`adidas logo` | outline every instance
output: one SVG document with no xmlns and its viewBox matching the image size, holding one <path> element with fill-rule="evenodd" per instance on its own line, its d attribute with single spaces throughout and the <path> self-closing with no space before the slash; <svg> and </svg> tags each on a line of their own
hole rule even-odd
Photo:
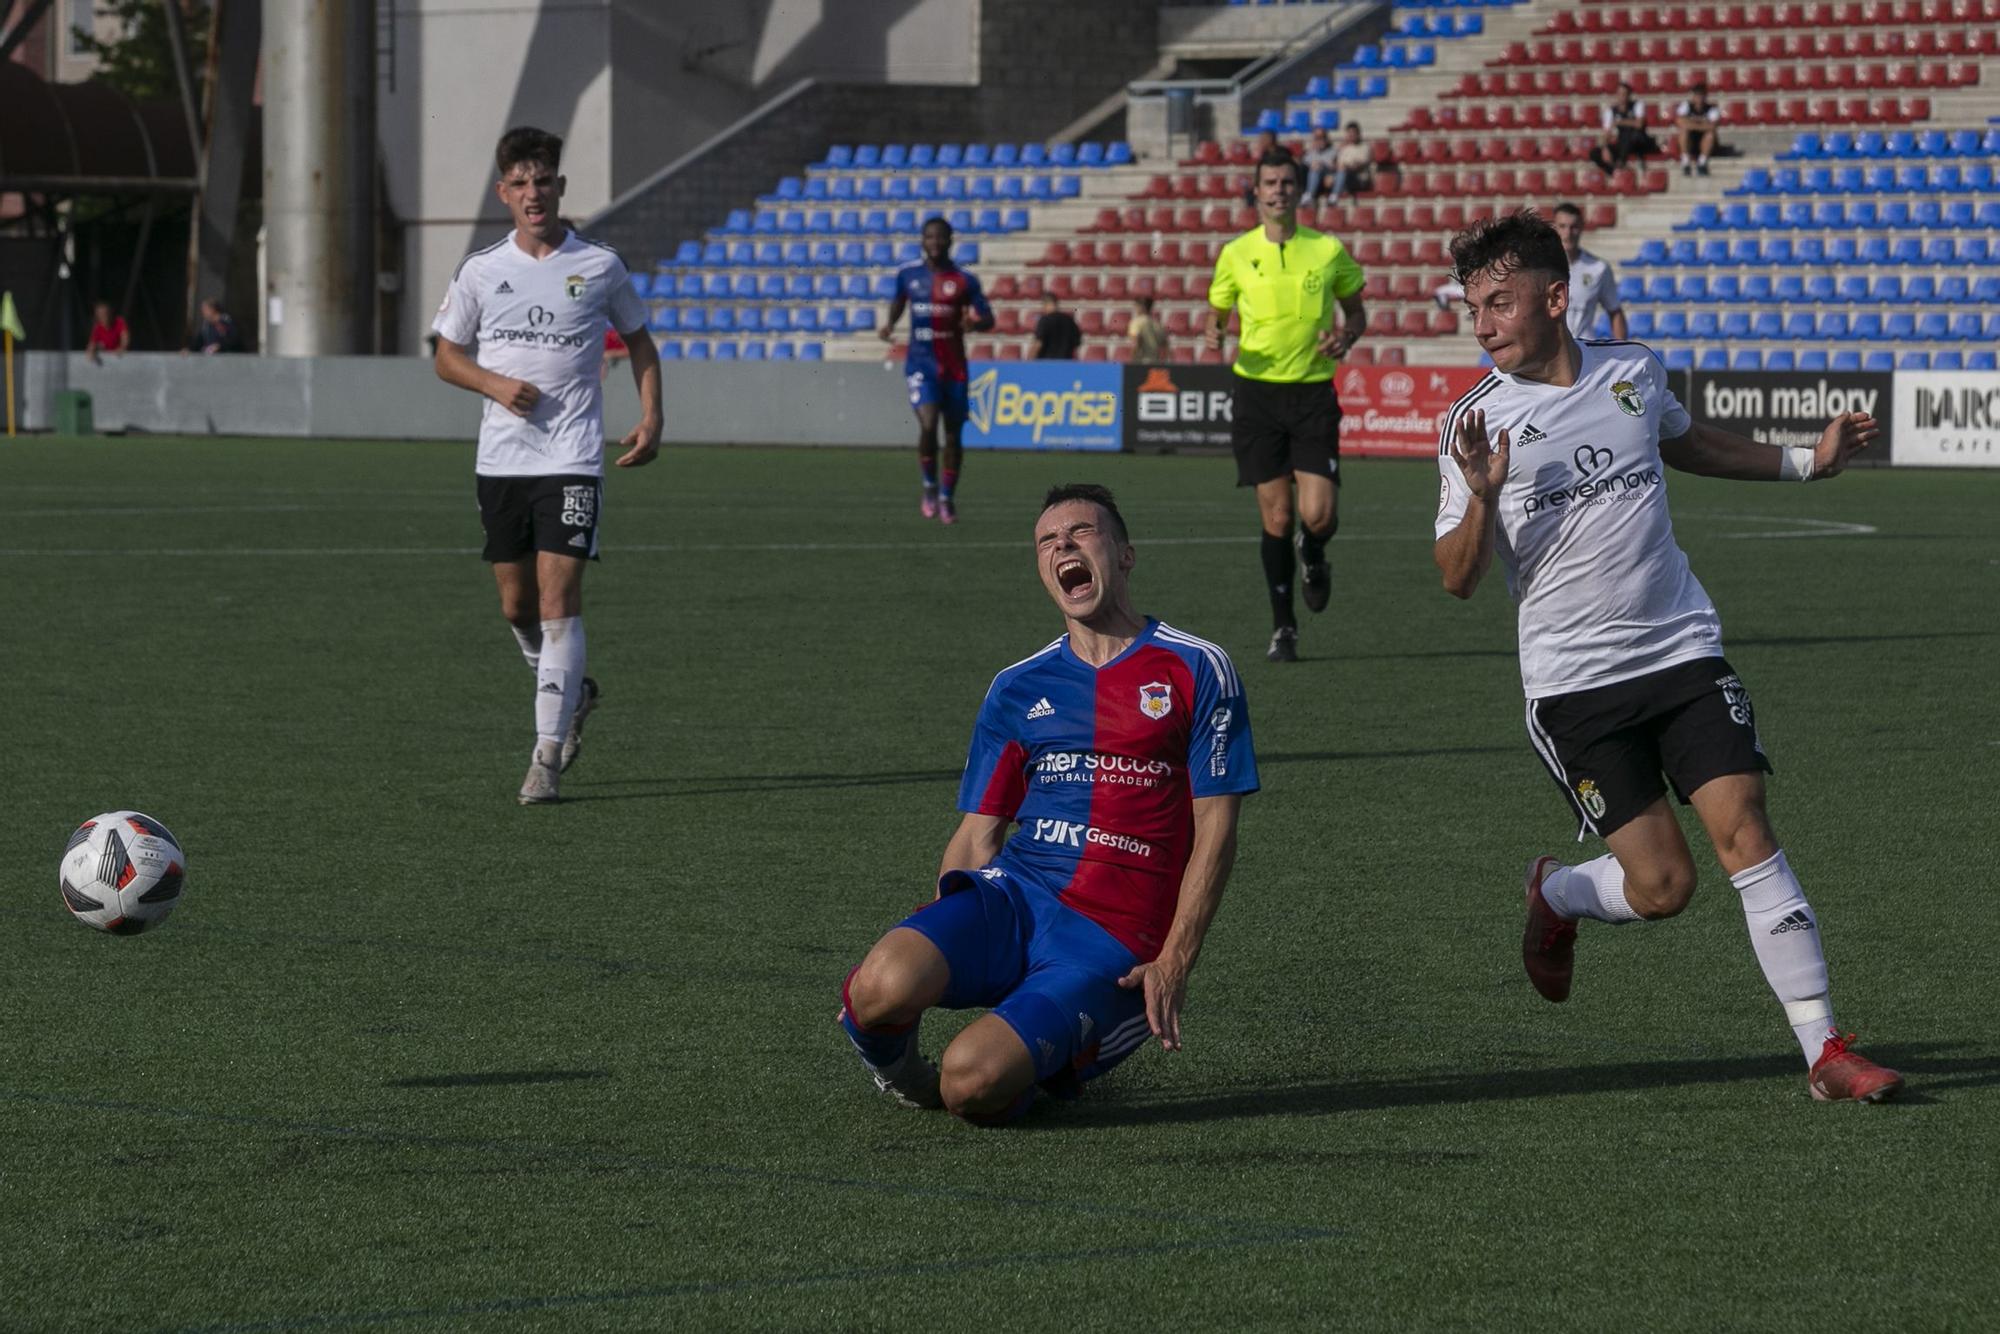
<svg viewBox="0 0 2000 1334">
<path fill-rule="evenodd" d="M 552 680 L 542 684 L 539 688 L 539 693 L 549 693 L 562 694 L 562 688 L 560 684 Z"/>
<path fill-rule="evenodd" d="M 588 533 L 577 533 L 568 541 L 567 545 L 571 547 L 584 547 L 588 545 Z"/>
<path fill-rule="evenodd" d="M 1055 710 L 1047 699 L 1043 697 L 1026 713 L 1027 720 L 1036 720 L 1053 716 Z"/>
<path fill-rule="evenodd" d="M 509 295 L 513 294 L 513 290 L 508 282 L 503 281 L 496 290 L 496 295 Z"/>
<path fill-rule="evenodd" d="M 1776 935 L 1796 931 L 1808 931 L 1814 929 L 1815 923 L 1808 913 L 1802 908 L 1789 914 L 1770 930 L 1769 935 Z"/>
<path fill-rule="evenodd" d="M 1547 433 L 1542 431 L 1531 424 L 1527 424 L 1523 428 L 1517 443 L 1523 446 L 1539 443 L 1547 439 Z"/>
</svg>

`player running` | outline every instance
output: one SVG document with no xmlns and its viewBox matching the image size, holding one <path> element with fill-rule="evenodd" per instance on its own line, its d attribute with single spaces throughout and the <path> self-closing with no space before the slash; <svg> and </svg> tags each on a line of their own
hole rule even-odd
<svg viewBox="0 0 2000 1334">
<path fill-rule="evenodd" d="M 1339 407 L 1333 384 L 1339 362 L 1366 328 L 1362 269 L 1338 239 L 1298 225 L 1302 165 L 1282 148 L 1271 148 L 1258 161 L 1253 189 L 1260 225 L 1226 244 L 1217 256 L 1203 340 L 1211 351 L 1221 351 L 1228 312 L 1239 310 L 1242 329 L 1234 370 L 1232 433 L 1239 486 L 1255 486 L 1262 527 L 1261 558 L 1275 627 L 1266 656 L 1275 663 L 1297 659 L 1297 624 L 1293 603 L 1294 549 L 1303 572 L 1305 605 L 1316 613 L 1327 605 L 1332 584 L 1324 547 L 1337 530 Z M 1336 306 L 1342 314 L 1339 328 L 1332 323 Z M 1294 508 L 1300 525 L 1293 535 Z"/>
<path fill-rule="evenodd" d="M 918 447 L 922 477 L 921 515 L 949 524 L 956 523 L 955 487 L 962 460 L 962 429 L 968 413 L 968 364 L 963 333 L 987 331 L 995 325 L 994 316 L 976 277 L 956 264 L 949 256 L 954 232 L 946 219 L 932 216 L 922 227 L 923 263 L 902 268 L 896 276 L 895 293 L 879 336 L 886 342 L 893 342 L 895 325 L 907 306 L 911 313 L 911 326 L 905 368 L 911 404 L 919 423 Z M 938 429 L 941 417 L 944 425 L 942 473 L 940 477 Z"/>
<path fill-rule="evenodd" d="M 1152 1033 L 1169 1052 L 1181 1046 L 1180 1015 L 1186 986 L 1231 869 L 1240 799 L 1259 785 L 1241 680 L 1222 649 L 1132 611 L 1126 582 L 1136 556 L 1112 496 L 1102 486 L 1074 485 L 1051 489 L 1034 533 L 1042 585 L 1065 617 L 1065 635 L 994 678 L 977 719 L 958 800 L 965 817 L 944 851 L 935 899 L 886 934 L 847 978 L 840 1021 L 879 1088 L 909 1106 L 946 1109 L 979 1124 L 1004 1124 L 1027 1110 L 1038 1087 L 1067 1098 L 1123 1060 Z M 941 1072 L 919 1053 L 917 1022 L 932 1007 L 990 1009 L 944 1048 Z"/>
<path fill-rule="evenodd" d="M 534 752 L 518 800 L 525 805 L 559 801 L 559 775 L 578 757 L 583 724 L 599 694 L 586 669 L 581 587 L 586 561 L 597 559 L 604 444 L 601 373 L 606 323 L 624 338 L 641 401 L 641 422 L 623 438 L 619 467 L 644 466 L 657 454 L 662 426 L 659 359 L 625 263 L 612 248 L 577 235 L 559 219 L 561 138 L 530 126 L 509 130 L 497 144 L 497 194 L 512 215 L 514 231 L 462 261 L 434 320 L 439 378 L 485 397 L 476 461 L 477 491 L 485 537 L 483 556 L 494 568 L 502 610 L 536 679 Z"/>
<path fill-rule="evenodd" d="M 1666 783 L 1696 812 L 1741 899 L 1755 955 L 1803 1051 L 1814 1099 L 1875 1101 L 1895 1095 L 1903 1078 L 1854 1052 L 1835 1026 L 1818 923 L 1767 819 L 1764 776 L 1771 768 L 1758 739 L 1747 689 L 1722 655 L 1720 619 L 1673 537 L 1661 465 L 1707 476 L 1766 481 L 1831 478 L 1880 433 L 1873 418 L 1857 412 L 1834 419 L 1814 448 L 1777 448 L 1693 422 L 1670 390 L 1664 367 L 1649 349 L 1629 342 L 1575 342 L 1564 322 L 1569 296 L 1565 249 L 1555 229 L 1529 212 L 1479 223 L 1453 240 L 1452 254 L 1478 340 L 1496 365 L 1449 413 L 1439 440 L 1441 488 L 1434 555 L 1448 592 L 1470 598 L 1497 553 L 1518 606 L 1520 658 L 1531 740 L 1586 832 L 1604 838 L 1610 853 L 1575 866 L 1537 857 L 1527 871 L 1524 964 L 1538 993 L 1558 1003 L 1570 995 L 1576 922 L 1586 917 L 1614 924 L 1671 917 L 1687 907 L 1697 870 L 1665 794 Z"/>
</svg>

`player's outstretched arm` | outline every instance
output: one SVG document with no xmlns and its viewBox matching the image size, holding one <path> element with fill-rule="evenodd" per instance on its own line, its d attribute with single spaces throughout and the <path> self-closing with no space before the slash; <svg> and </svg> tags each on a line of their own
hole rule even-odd
<svg viewBox="0 0 2000 1334">
<path fill-rule="evenodd" d="M 1804 481 L 1832 477 L 1844 469 L 1854 454 L 1880 438 L 1880 426 L 1870 414 L 1855 412 L 1837 417 L 1827 425 L 1818 444 L 1811 448 L 1774 446 L 1704 424 L 1694 424 L 1686 434 L 1660 443 L 1661 460 L 1680 471 L 1728 479 L 1767 481 Z"/>
<path fill-rule="evenodd" d="M 1460 416 L 1453 439 L 1453 457 L 1471 494 L 1458 526 L 1435 542 L 1433 554 L 1447 592 L 1462 599 L 1471 597 L 1493 560 L 1499 497 L 1508 473 L 1510 453 L 1509 433 L 1503 428 L 1496 439 L 1489 443 L 1484 411 L 1467 411 Z"/>
<path fill-rule="evenodd" d="M 1143 988 L 1149 1027 L 1165 1051 L 1179 1050 L 1182 1045 L 1179 1019 L 1187 983 L 1219 905 L 1234 859 L 1241 794 L 1227 794 L 1193 799 L 1194 838 L 1188 864 L 1182 880 L 1175 916 L 1158 958 L 1138 965 L 1120 979 L 1120 987 Z"/>
<path fill-rule="evenodd" d="M 632 333 L 620 335 L 627 344 L 631 366 L 641 402 L 641 421 L 620 441 L 626 452 L 615 460 L 615 467 L 642 467 L 657 455 L 663 423 L 661 373 L 658 350 L 644 326 Z"/>
<path fill-rule="evenodd" d="M 445 382 L 489 398 L 517 416 L 526 417 L 533 411 L 540 398 L 539 390 L 532 384 L 500 375 L 479 367 L 465 346 L 440 337 L 437 342 L 435 365 L 438 376 Z"/>
<path fill-rule="evenodd" d="M 988 865 L 997 857 L 1005 840 L 1006 831 L 1011 821 L 1005 817 L 967 812 L 949 841 L 940 863 L 938 879 L 952 871 L 972 871 Z"/>
</svg>

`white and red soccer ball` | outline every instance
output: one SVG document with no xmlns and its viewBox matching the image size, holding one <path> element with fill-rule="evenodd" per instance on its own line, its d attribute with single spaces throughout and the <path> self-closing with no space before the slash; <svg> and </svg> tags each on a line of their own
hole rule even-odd
<svg viewBox="0 0 2000 1334">
<path fill-rule="evenodd" d="M 162 923 L 177 905 L 184 885 L 187 859 L 177 840 L 165 826 L 151 817 L 135 811 L 123 810 L 97 815 L 77 828 L 69 839 L 59 864 L 59 888 L 66 907 L 77 919 L 94 928 L 120 935 L 136 934 Z"/>
</svg>

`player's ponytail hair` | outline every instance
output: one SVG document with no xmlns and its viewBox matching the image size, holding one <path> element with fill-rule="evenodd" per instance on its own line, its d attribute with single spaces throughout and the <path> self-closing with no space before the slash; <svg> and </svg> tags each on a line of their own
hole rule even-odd
<svg viewBox="0 0 2000 1334">
<path fill-rule="evenodd" d="M 1086 483 L 1071 483 L 1052 486 L 1045 496 L 1043 513 L 1056 505 L 1071 501 L 1081 501 L 1094 504 L 1104 511 L 1117 541 L 1121 544 L 1129 544 L 1128 530 L 1110 490 L 1102 485 Z"/>
<path fill-rule="evenodd" d="M 1540 275 L 1546 284 L 1558 281 L 1567 282 L 1570 275 L 1568 259 L 1560 238 L 1550 223 L 1529 209 L 1499 217 L 1481 219 L 1453 237 L 1450 246 L 1454 279 L 1462 286 L 1481 273 L 1498 281 L 1520 270 Z"/>
</svg>

